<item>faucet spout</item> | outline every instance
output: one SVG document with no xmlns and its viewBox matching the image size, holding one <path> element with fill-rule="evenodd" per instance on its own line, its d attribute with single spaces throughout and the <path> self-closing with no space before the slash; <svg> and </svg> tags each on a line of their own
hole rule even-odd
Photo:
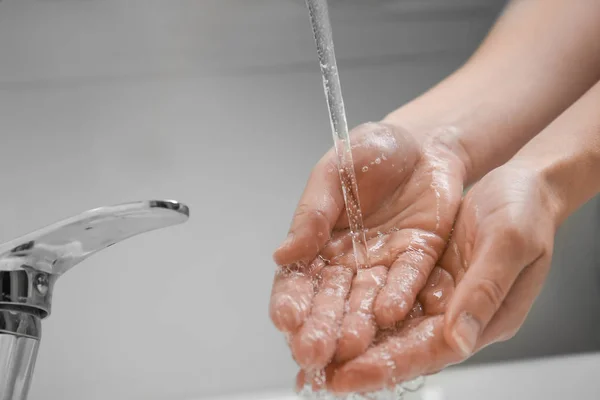
<svg viewBox="0 0 600 400">
<path fill-rule="evenodd" d="M 176 201 L 152 200 L 99 208 L 85 212 L 1 245 L 0 250 L 0 400 L 26 400 L 28 394 L 41 336 L 41 321 L 51 314 L 51 301 L 56 280 L 76 265 L 97 252 L 133 236 L 184 222 L 189 218 L 189 207 Z"/>
</svg>

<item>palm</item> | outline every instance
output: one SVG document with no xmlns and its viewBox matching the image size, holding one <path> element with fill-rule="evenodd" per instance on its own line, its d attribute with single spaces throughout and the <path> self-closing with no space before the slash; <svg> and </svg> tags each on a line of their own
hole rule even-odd
<svg viewBox="0 0 600 400">
<path fill-rule="evenodd" d="M 333 360 L 343 362 L 362 354 L 372 343 L 377 334 L 377 327 L 391 328 L 411 314 L 417 317 L 424 312 L 435 313 L 435 306 L 426 306 L 425 311 L 415 299 L 425 285 L 448 239 L 462 194 L 463 167 L 447 148 L 432 141 L 428 141 L 395 127 L 369 124 L 356 129 L 352 134 L 353 155 L 369 252 L 370 268 L 355 271 L 351 238 L 348 228 L 348 220 L 344 211 L 334 152 L 329 152 L 317 167 L 303 198 L 313 199 L 325 196 L 334 199 L 335 211 L 331 207 L 313 214 L 307 212 L 303 227 L 295 227 L 294 241 L 277 252 L 276 259 L 283 265 L 294 264 L 293 268 L 283 269 L 275 281 L 271 305 L 271 314 L 276 326 L 290 334 L 290 342 L 295 358 L 304 369 L 322 368 Z M 319 242 L 324 230 L 329 236 Z M 305 260 L 298 268 L 297 260 Z M 301 201 L 300 214 L 305 212 Z M 321 185 L 313 184 L 316 179 Z"/>
</svg>

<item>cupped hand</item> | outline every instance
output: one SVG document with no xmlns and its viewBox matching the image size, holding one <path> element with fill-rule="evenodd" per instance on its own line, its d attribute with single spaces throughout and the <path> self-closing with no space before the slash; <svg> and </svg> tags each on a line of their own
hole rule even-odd
<svg viewBox="0 0 600 400">
<path fill-rule="evenodd" d="M 303 370 L 319 370 L 332 362 L 345 362 L 365 352 L 376 338 L 378 327 L 393 327 L 412 313 L 419 316 L 421 309 L 415 298 L 425 285 L 448 240 L 462 195 L 465 168 L 444 132 L 433 135 L 420 135 L 408 132 L 393 124 L 373 123 L 360 126 L 351 133 L 351 142 L 369 253 L 370 268 L 356 270 L 335 152 L 330 150 L 314 168 L 295 213 L 287 239 L 275 253 L 274 258 L 279 267 L 273 287 L 270 308 L 270 315 L 276 327 L 287 334 L 294 358 Z"/>
<path fill-rule="evenodd" d="M 557 223 L 557 204 L 543 177 L 532 168 L 512 162 L 491 172 L 473 187 L 463 200 L 452 237 L 440 262 L 439 279 L 431 275 L 425 296 L 434 296 L 455 285 L 454 292 L 441 315 L 430 315 L 413 321 L 358 357 L 344 364 L 330 367 L 327 385 L 329 390 L 340 393 L 373 391 L 423 375 L 434 373 L 449 365 L 461 362 L 480 349 L 493 343 L 511 338 L 519 329 L 541 289 L 549 269 Z"/>
</svg>

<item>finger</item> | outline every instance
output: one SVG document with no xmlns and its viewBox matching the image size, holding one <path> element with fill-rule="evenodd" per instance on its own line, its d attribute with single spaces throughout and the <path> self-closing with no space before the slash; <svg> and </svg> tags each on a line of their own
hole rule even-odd
<svg viewBox="0 0 600 400">
<path fill-rule="evenodd" d="M 383 343 L 371 348 L 364 354 L 340 367 L 334 373 L 329 388 L 333 393 L 344 394 L 355 392 L 372 392 L 394 387 L 398 384 L 441 369 L 449 365 L 461 361 L 461 357 L 454 352 L 445 341 L 443 334 L 443 315 L 434 317 L 425 318 L 418 324 L 402 330 L 399 334 L 387 338 Z"/>
<path fill-rule="evenodd" d="M 513 337 L 518 331 L 524 322 L 535 300 L 540 293 L 547 275 L 549 265 L 549 261 L 544 258 L 524 269 L 515 283 L 501 306 L 487 326 L 478 344 L 478 348 L 480 349 L 494 343 L 507 340 Z"/>
<path fill-rule="evenodd" d="M 476 246 L 473 252 L 473 260 L 461 281 L 458 283 L 445 315 L 446 320 L 445 335 L 448 342 L 454 349 L 465 357 L 469 357 L 474 351 L 481 334 L 503 302 L 510 289 L 523 269 L 538 259 L 541 255 L 534 246 L 522 244 L 528 241 L 518 233 L 503 232 L 496 230 L 494 234 L 482 235 L 483 239 L 480 244 Z"/>
<path fill-rule="evenodd" d="M 438 235 L 423 230 L 415 229 L 394 229 L 387 232 L 382 232 L 371 229 L 366 232 L 369 260 L 372 265 L 383 265 L 389 267 L 395 262 L 400 254 L 409 250 L 412 250 L 418 253 L 425 253 L 437 256 L 443 250 L 445 243 Z M 334 233 L 332 239 L 323 249 L 320 254 L 326 259 L 336 264 L 343 265 L 355 265 L 355 258 L 352 249 L 352 239 L 351 234 L 347 231 Z"/>
<path fill-rule="evenodd" d="M 302 262 L 306 263 L 315 258 L 322 247 L 329 241 L 332 229 L 339 217 L 344 207 L 344 201 L 336 163 L 333 152 L 329 151 L 317 164 L 313 170 L 295 212 L 287 238 L 274 254 L 274 260 L 279 265 L 287 265 L 293 263 Z"/>
<path fill-rule="evenodd" d="M 376 327 L 373 314 L 373 304 L 378 292 L 385 282 L 387 268 L 382 266 L 379 266 L 367 269 L 359 269 L 353 281 L 348 302 L 348 306 L 341 327 L 335 358 L 337 362 L 341 362 L 349 360 L 363 353 L 373 341 L 376 331 Z"/>
<path fill-rule="evenodd" d="M 443 240 L 436 235 L 428 234 L 419 235 L 417 231 L 413 231 L 413 236 L 406 250 L 400 254 L 390 267 L 386 282 L 376 299 L 374 311 L 378 325 L 384 327 L 389 327 L 406 318 L 412 307 L 418 294 L 424 287 L 430 274 L 433 269 L 438 257 L 437 255 L 443 247 Z"/>
<path fill-rule="evenodd" d="M 318 272 L 324 266 L 324 262 L 318 258 L 311 265 L 311 270 L 308 271 L 303 268 L 294 268 L 293 266 L 283 267 L 278 267 L 273 284 L 270 302 L 270 316 L 276 328 L 283 332 L 289 333 L 297 331 L 309 315 L 311 303 L 314 296 L 315 284 L 314 286 L 315 279 L 313 274 Z"/>
<path fill-rule="evenodd" d="M 335 352 L 337 339 L 344 312 L 345 302 L 352 282 L 353 274 L 352 269 L 341 266 L 325 266 L 321 272 L 322 280 L 313 301 L 311 312 L 304 324 L 297 333 L 293 335 L 291 342 L 292 352 L 296 361 L 303 369 L 316 370 L 323 368 L 332 360 Z"/>
<path fill-rule="evenodd" d="M 435 234 L 423 230 L 415 229 L 391 227 L 386 231 L 381 228 L 373 229 L 367 229 L 365 234 L 367 241 L 370 265 L 384 265 L 389 267 L 396 259 L 399 254 L 409 248 L 414 240 L 423 241 L 430 237 L 435 237 Z M 343 265 L 352 265 L 356 263 L 352 247 L 352 233 L 348 230 L 341 230 L 333 233 L 330 241 L 321 250 L 320 255 L 333 263 Z"/>
<path fill-rule="evenodd" d="M 418 298 L 422 304 L 426 315 L 430 316 L 439 315 L 445 312 L 450 299 L 452 297 L 454 290 L 454 281 L 449 272 L 439 267 L 435 267 L 429 277 L 424 289 L 419 293 Z"/>
<path fill-rule="evenodd" d="M 355 265 L 355 260 L 353 252 L 353 246 L 351 233 L 348 229 L 343 231 L 335 231 L 332 233 L 330 241 L 324 246 L 319 255 L 333 265 Z"/>
<path fill-rule="evenodd" d="M 396 258 L 399 253 L 405 250 L 410 244 L 412 236 L 412 230 L 396 230 L 384 233 L 371 230 L 366 231 L 367 246 L 371 265 L 384 265 L 389 267 Z M 343 265 L 353 265 L 356 263 L 354 254 L 352 250 L 352 234 L 347 231 L 338 231 L 333 234 L 331 239 L 321 251 L 321 255 L 333 263 Z"/>
<path fill-rule="evenodd" d="M 457 243 L 466 243 L 467 241 L 464 234 L 464 230 L 459 225 L 455 230 L 439 262 L 439 265 L 450 274 L 456 284 L 461 281 L 468 268 L 466 259 L 472 259 L 472 254 L 466 252 L 466 250 L 462 250 Z"/>
<path fill-rule="evenodd" d="M 314 371 L 310 371 L 300 370 L 296 377 L 296 391 L 309 390 L 307 391 L 317 392 L 322 390 L 326 390 L 329 385 L 330 385 L 333 374 L 338 364 L 334 363 L 330 363 L 324 370 Z"/>
</svg>

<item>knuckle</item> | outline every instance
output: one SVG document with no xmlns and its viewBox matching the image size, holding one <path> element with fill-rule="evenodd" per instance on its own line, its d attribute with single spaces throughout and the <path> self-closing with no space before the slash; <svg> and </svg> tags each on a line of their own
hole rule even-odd
<svg viewBox="0 0 600 400">
<path fill-rule="evenodd" d="M 498 238 L 499 242 L 503 244 L 502 249 L 508 253 L 506 254 L 511 254 L 512 259 L 520 260 L 526 258 L 529 253 L 535 248 L 533 240 L 534 236 L 527 233 L 525 228 L 521 226 L 521 224 L 515 221 L 509 221 Z"/>
<path fill-rule="evenodd" d="M 481 298 L 476 300 L 487 302 L 494 310 L 498 310 L 502 304 L 505 296 L 505 290 L 499 283 L 494 280 L 484 278 L 477 283 L 476 290 L 478 294 Z"/>
<path fill-rule="evenodd" d="M 536 258 L 542 255 L 546 254 L 550 251 L 546 242 L 546 240 L 534 231 L 532 231 L 531 227 L 524 226 L 520 223 L 512 221 L 509 226 L 505 228 L 502 234 L 504 246 L 503 247 L 508 253 L 512 255 L 511 258 L 515 260 L 528 260 Z"/>
<path fill-rule="evenodd" d="M 415 284 L 419 287 L 420 287 L 425 285 L 429 277 L 429 273 L 428 273 L 421 268 L 418 267 L 418 266 L 414 266 L 411 268 L 414 272 L 415 278 Z M 409 291 L 412 292 L 412 290 Z"/>
<path fill-rule="evenodd" d="M 504 230 L 503 235 L 506 239 L 507 244 L 512 247 L 522 248 L 526 239 L 526 236 L 523 229 L 518 225 L 514 222 L 508 225 Z"/>
<path fill-rule="evenodd" d="M 294 214 L 294 221 L 303 223 L 315 223 L 319 226 L 324 225 L 328 225 L 328 219 L 326 215 L 323 210 L 316 208 L 312 207 L 307 204 L 303 203 L 299 204 Z"/>
<path fill-rule="evenodd" d="M 311 208 L 308 204 L 304 203 L 300 203 L 297 207 L 294 214 L 294 217 L 299 217 L 307 215 L 311 212 Z"/>
</svg>

